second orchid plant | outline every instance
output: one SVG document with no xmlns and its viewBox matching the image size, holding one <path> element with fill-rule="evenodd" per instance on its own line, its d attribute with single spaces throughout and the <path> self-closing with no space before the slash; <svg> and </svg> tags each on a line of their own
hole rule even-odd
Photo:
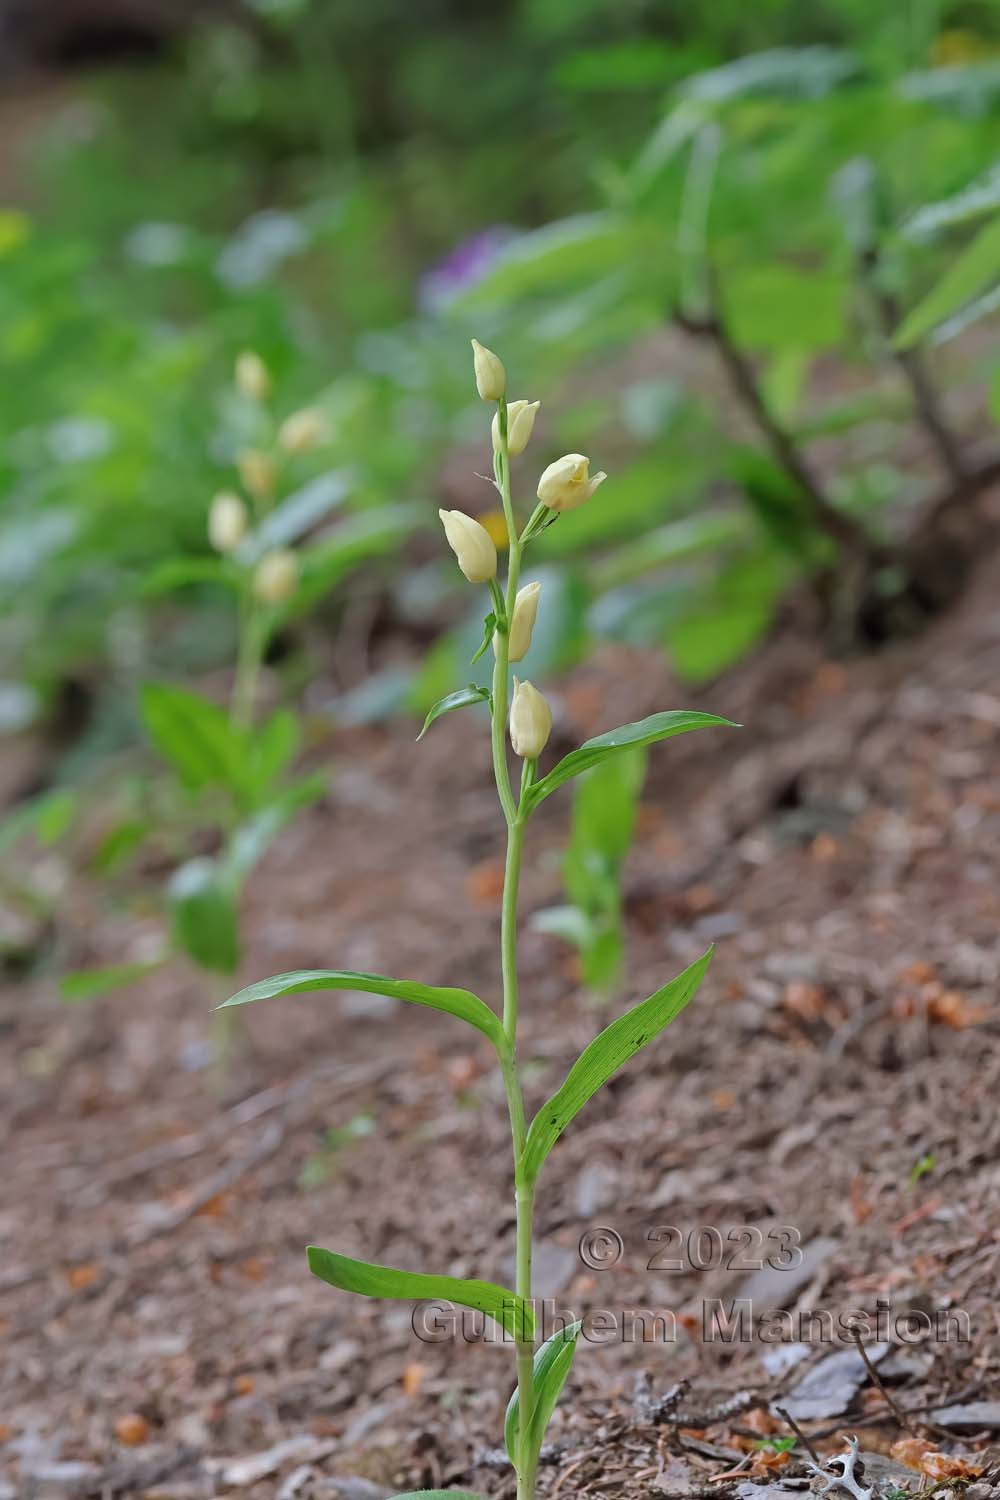
<svg viewBox="0 0 1000 1500">
<path fill-rule="evenodd" d="M 539 583 L 520 584 L 524 551 L 545 528 L 589 500 L 607 476 L 591 473 L 587 456 L 569 453 L 544 469 L 537 486 L 537 504 L 522 524 L 512 491 L 511 459 L 520 456 L 530 440 L 538 402 L 507 401 L 505 368 L 498 356 L 473 340 L 475 380 L 480 398 L 495 408 L 492 427 L 495 484 L 501 500 L 509 542 L 505 583 L 498 581 L 497 545 L 479 521 L 457 510 L 439 512 L 447 538 L 466 580 L 489 591 L 483 649 L 493 646 L 492 686 L 460 689 L 434 706 L 424 727 L 449 711 L 484 702 L 490 712 L 493 773 L 508 838 L 500 923 L 501 1014 L 470 991 L 335 969 L 294 971 L 255 983 L 224 1002 L 229 1006 L 320 989 L 362 990 L 446 1012 L 477 1029 L 491 1043 L 503 1082 L 509 1115 L 516 1222 L 515 1287 L 374 1265 L 314 1245 L 306 1250 L 311 1271 L 334 1287 L 368 1296 L 408 1299 L 447 1299 L 491 1316 L 515 1348 L 517 1381 L 507 1408 L 504 1442 L 517 1476 L 517 1500 L 534 1500 L 539 1453 L 544 1434 L 570 1369 L 582 1325 L 576 1321 L 539 1344 L 532 1298 L 532 1237 L 536 1190 L 547 1156 L 575 1115 L 616 1071 L 669 1024 L 693 996 L 709 963 L 710 951 L 602 1031 L 574 1062 L 562 1084 L 528 1120 L 518 1053 L 518 892 L 525 835 L 530 818 L 546 798 L 578 775 L 630 749 L 728 721 L 710 714 L 677 710 L 661 712 L 590 739 L 541 774 L 539 763 L 552 731 L 552 713 L 544 696 L 530 681 L 511 680 L 511 666 L 527 655 L 540 602 Z M 519 780 L 511 778 L 507 738 L 520 765 Z M 422 1491 L 425 1497 L 463 1492 Z"/>
</svg>

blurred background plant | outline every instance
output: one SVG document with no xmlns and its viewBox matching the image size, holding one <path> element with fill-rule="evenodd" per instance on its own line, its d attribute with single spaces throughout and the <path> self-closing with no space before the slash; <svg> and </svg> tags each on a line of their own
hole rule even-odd
<svg viewBox="0 0 1000 1500">
<path fill-rule="evenodd" d="M 46 6 L 0 2 L 0 63 L 6 70 L 0 216 L 0 728 L 32 742 L 30 769 L 15 778 L 6 842 L 73 838 L 79 822 L 57 798 L 116 779 L 112 830 L 90 863 L 122 869 L 150 798 L 142 721 L 142 683 L 184 680 L 221 702 L 240 648 L 225 567 L 206 534 L 206 507 L 245 455 L 277 439 L 230 373 L 239 351 L 258 350 L 281 395 L 281 416 L 315 407 L 325 428 L 322 446 L 283 457 L 283 500 L 261 524 L 268 547 L 307 544 L 294 603 L 268 633 L 267 668 L 305 713 L 305 739 L 320 747 L 326 727 L 426 709 L 467 670 L 481 630 L 433 542 L 439 505 L 477 509 L 463 475 L 490 467 L 469 396 L 464 335 L 477 334 L 550 391 L 534 440 L 539 462 L 587 443 L 615 474 L 574 529 L 555 527 L 537 543 L 547 607 L 525 668 L 531 677 L 568 667 L 597 639 L 658 647 L 682 681 L 698 682 L 740 660 L 788 609 L 843 649 L 867 649 L 919 626 L 959 593 L 987 526 L 977 499 L 999 467 L 989 438 L 998 400 L 990 318 L 1000 301 L 1000 10 L 986 0 L 919 0 L 899 9 L 828 0 L 822 6 L 523 0 L 482 13 L 442 0 L 413 13 L 399 1 L 65 0 Z M 569 901 L 594 927 L 581 951 L 596 990 L 614 981 L 616 909 L 604 880 L 621 852 L 604 846 L 581 795 L 566 874 Z M 487 484 L 477 510 L 495 528 Z"/>
</svg>

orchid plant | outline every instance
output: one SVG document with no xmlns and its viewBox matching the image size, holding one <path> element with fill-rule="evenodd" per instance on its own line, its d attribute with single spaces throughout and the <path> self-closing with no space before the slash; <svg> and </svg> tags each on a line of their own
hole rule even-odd
<svg viewBox="0 0 1000 1500">
<path fill-rule="evenodd" d="M 492 687 L 470 686 L 446 696 L 429 713 L 422 733 L 443 714 L 474 704 L 486 704 L 490 714 L 493 773 L 508 838 L 500 925 L 501 1015 L 470 991 L 335 969 L 290 972 L 253 984 L 224 1002 L 227 1007 L 324 988 L 367 991 L 446 1012 L 479 1030 L 493 1047 L 505 1091 L 511 1132 L 516 1223 L 515 1287 L 374 1265 L 313 1245 L 306 1251 L 311 1271 L 334 1287 L 363 1295 L 403 1299 L 446 1299 L 489 1315 L 514 1345 L 517 1381 L 505 1414 L 505 1444 L 516 1473 L 518 1500 L 533 1500 L 542 1438 L 570 1369 L 582 1324 L 574 1321 L 539 1345 L 532 1299 L 532 1237 L 535 1200 L 540 1175 L 550 1151 L 576 1114 L 625 1062 L 661 1032 L 692 998 L 707 968 L 711 950 L 600 1033 L 576 1060 L 561 1086 L 528 1121 L 518 1050 L 518 891 L 526 829 L 533 814 L 550 795 L 586 771 L 660 740 L 729 721 L 710 714 L 677 710 L 658 713 L 590 739 L 541 774 L 539 764 L 552 730 L 552 712 L 543 694 L 529 681 L 511 680 L 511 666 L 527 655 L 541 597 L 538 583 L 520 584 L 524 550 L 543 530 L 589 500 L 607 476 L 590 473 L 588 457 L 570 453 L 546 467 L 537 485 L 537 504 L 523 525 L 513 499 L 511 461 L 523 452 L 530 439 L 538 402 L 506 401 L 506 370 L 498 356 L 473 340 L 475 378 L 480 398 L 495 407 L 492 425 L 495 484 L 501 500 L 508 538 L 506 581 L 500 585 L 496 542 L 477 520 L 457 510 L 439 512 L 446 536 L 466 580 L 490 591 L 480 655 L 493 646 Z M 507 735 L 521 765 L 519 786 L 511 779 Z M 462 1492 L 422 1491 L 424 1497 Z"/>
</svg>

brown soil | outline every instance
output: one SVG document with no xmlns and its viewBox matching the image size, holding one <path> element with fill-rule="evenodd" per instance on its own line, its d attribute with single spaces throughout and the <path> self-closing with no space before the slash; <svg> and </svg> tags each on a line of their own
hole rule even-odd
<svg viewBox="0 0 1000 1500">
<path fill-rule="evenodd" d="M 788 638 L 706 693 L 681 695 L 657 657 L 608 651 L 561 686 L 557 729 L 568 740 L 685 700 L 744 722 L 746 729 L 693 735 L 654 750 L 640 837 L 627 870 L 631 965 L 624 1006 L 718 941 L 709 977 L 686 1014 L 582 1113 L 549 1159 L 538 1211 L 538 1288 L 574 1311 L 648 1309 L 676 1315 L 675 1341 L 581 1343 L 541 1477 L 545 1495 L 738 1495 L 753 1475 L 783 1485 L 805 1470 L 797 1457 L 767 1474 L 751 1443 L 788 1430 L 768 1409 L 833 1352 L 792 1325 L 774 1342 L 708 1342 L 701 1336 L 707 1299 L 752 1295 L 756 1306 L 844 1313 L 891 1303 L 891 1343 L 881 1380 L 926 1447 L 995 1464 L 988 1410 L 947 1429 L 928 1410 L 1000 1397 L 996 1280 L 1000 1254 L 998 930 L 1000 923 L 1000 563 L 991 562 L 962 609 L 917 643 L 845 667 Z M 1 1209 L 2 1495 L 367 1499 L 419 1484 L 454 1484 L 507 1496 L 511 1471 L 493 1461 L 513 1364 L 509 1351 L 473 1341 L 420 1342 L 411 1329 L 411 1306 L 354 1299 L 309 1278 L 302 1251 L 309 1241 L 398 1266 L 506 1281 L 514 1246 L 504 1101 L 484 1043 L 445 1016 L 328 993 L 263 1004 L 246 1012 L 248 1047 L 219 1100 L 205 1062 L 211 998 L 197 979 L 176 969 L 117 999 L 68 1010 L 45 981 L 9 986 L 0 999 L 5 1188 Z M 342 734 L 335 743 L 328 802 L 286 833 L 252 887 L 246 977 L 327 964 L 467 985 L 494 1003 L 500 834 L 480 723 L 471 713 L 445 720 L 417 747 L 409 726 Z M 599 1025 L 563 945 L 526 927 L 522 950 L 524 1058 L 537 1104 Z M 806 1425 L 829 1454 L 854 1430 L 871 1455 L 906 1435 L 864 1369 Z M 136 931 L 74 890 L 64 904 L 65 952 L 74 964 L 118 959 Z M 531 833 L 524 913 L 557 899 L 565 800 L 553 797 Z M 779 1252 L 786 1226 L 806 1251 L 799 1269 L 754 1273 L 746 1263 Z M 952 1312 L 962 1316 L 910 1344 L 897 1335 L 900 1314 Z M 614 1237 L 580 1238 L 601 1225 L 622 1237 L 615 1265 L 587 1266 Z M 678 1380 L 691 1387 L 656 1407 Z M 744 1461 L 735 1480 L 708 1484 Z"/>
</svg>

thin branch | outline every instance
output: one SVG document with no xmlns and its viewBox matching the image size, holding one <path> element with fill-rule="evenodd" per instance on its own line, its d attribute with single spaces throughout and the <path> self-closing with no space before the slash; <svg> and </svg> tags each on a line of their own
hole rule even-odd
<svg viewBox="0 0 1000 1500">
<path fill-rule="evenodd" d="M 868 1353 L 859 1330 L 854 1328 L 852 1334 L 855 1344 L 870 1377 L 883 1396 L 890 1411 L 901 1428 L 916 1436 L 921 1435 L 908 1419 L 907 1414 L 900 1408 L 884 1383 Z"/>
<path fill-rule="evenodd" d="M 918 418 L 928 435 L 946 474 L 955 489 L 965 496 L 970 490 L 970 475 L 962 455 L 959 443 L 948 422 L 937 390 L 929 377 L 920 348 L 900 349 L 893 346 L 893 338 L 900 324 L 901 314 L 897 300 L 892 292 L 880 283 L 878 251 L 870 248 L 859 257 L 859 264 L 874 301 L 889 354 L 897 365 L 910 388 Z"/>
<path fill-rule="evenodd" d="M 821 1463 L 820 1455 L 809 1438 L 786 1409 L 780 1406 L 776 1406 L 776 1410 L 786 1423 L 817 1465 Z"/>
<path fill-rule="evenodd" d="M 841 548 L 857 557 L 866 557 L 872 549 L 867 531 L 829 499 L 795 439 L 772 413 L 765 399 L 752 362 L 733 340 L 721 312 L 717 286 L 709 277 L 711 310 L 706 317 L 697 317 L 678 310 L 674 321 L 687 333 L 710 340 L 714 345 L 727 372 L 734 390 L 768 444 L 775 459 L 794 481 L 808 503 L 816 526 Z"/>
</svg>

